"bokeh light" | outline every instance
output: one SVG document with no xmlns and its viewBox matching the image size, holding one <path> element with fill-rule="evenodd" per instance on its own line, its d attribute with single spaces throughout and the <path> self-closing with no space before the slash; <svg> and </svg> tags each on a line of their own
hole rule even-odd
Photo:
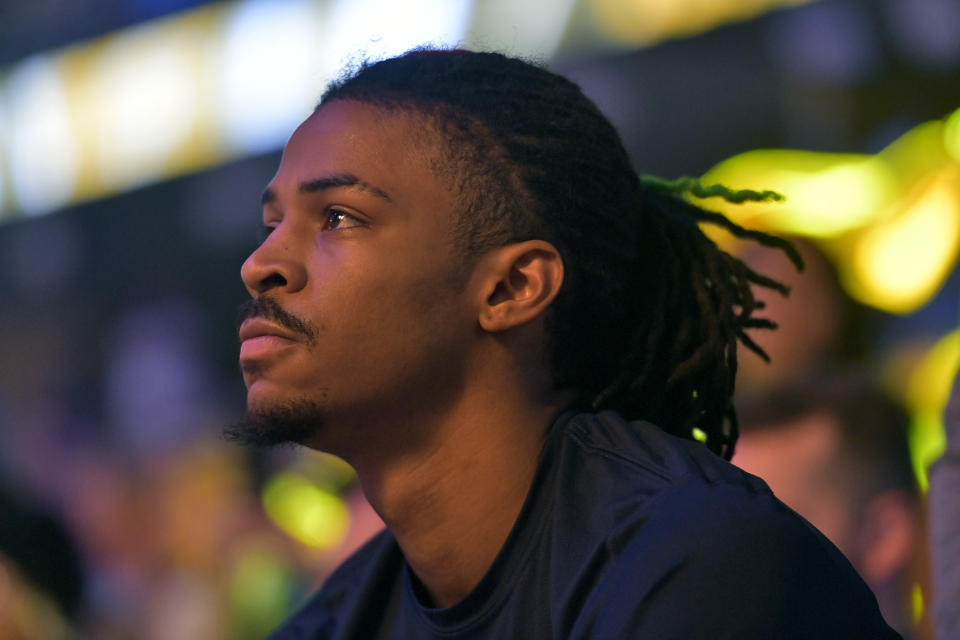
<svg viewBox="0 0 960 640">
<path fill-rule="evenodd" d="M 577 0 L 527 0 L 521 3 L 514 0 L 484 0 L 474 3 L 472 22 L 467 40 L 467 45 L 480 49 L 491 49 L 508 51 L 516 55 L 538 57 L 548 59 L 554 55 L 561 43 L 573 12 L 577 4 Z M 510 25 L 510 29 L 504 29 L 503 25 Z"/>
<path fill-rule="evenodd" d="M 230 581 L 228 595 L 232 616 L 230 625 L 232 629 L 231 638 L 259 639 L 264 637 L 279 624 L 287 613 L 294 598 L 293 577 L 277 551 L 270 545 L 254 540 L 241 545 Z"/>
<path fill-rule="evenodd" d="M 167 163 L 179 148 L 189 143 L 200 109 L 199 80 L 196 76 L 198 65 L 191 53 L 189 30 L 179 29 L 173 34 L 169 25 L 145 27 L 115 36 L 108 41 L 92 73 L 96 102 L 96 156 L 100 179 L 111 191 L 154 180 L 163 174 Z"/>
<path fill-rule="evenodd" d="M 267 513 L 274 522 L 290 535 L 305 545 L 325 549 L 336 547 L 345 537 L 349 527 L 349 514 L 343 501 L 339 496 L 316 486 L 303 476 L 292 472 L 279 472 L 263 488 L 263 503 Z"/>
<path fill-rule="evenodd" d="M 956 109 L 948 118 L 945 125 L 943 135 L 945 148 L 955 161 L 960 162 L 960 109 Z"/>
<path fill-rule="evenodd" d="M 411 0 L 401 3 L 388 0 L 332 0 L 330 18 L 338 27 L 329 40 L 327 56 L 334 68 L 339 69 L 346 63 L 356 60 L 357 55 L 371 59 L 378 59 L 398 54 L 424 43 L 455 45 L 462 41 L 468 27 L 472 4 L 471 0 Z"/>
<path fill-rule="evenodd" d="M 59 70 L 55 61 L 46 55 L 36 55 L 21 62 L 9 73 L 4 92 L 8 107 L 9 163 L 11 190 L 16 206 L 27 215 L 47 214 L 71 200 L 76 184 L 77 160 L 74 135 Z"/>
<path fill-rule="evenodd" d="M 746 203 L 739 205 L 711 202 L 711 206 L 746 224 L 757 224 L 786 233 L 815 237 L 831 237 L 869 223 L 882 216 L 896 195 L 896 179 L 885 162 L 869 156 L 846 154 L 833 154 L 788 150 L 757 150 L 738 155 L 717 165 L 704 175 L 703 182 L 725 184 L 740 189 L 772 190 L 784 195 L 786 200 L 775 203 Z"/>
<path fill-rule="evenodd" d="M 598 29 L 608 38 L 624 46 L 634 46 L 648 44 L 668 37 L 695 33 L 725 22 L 744 19 L 761 14 L 772 7 L 801 4 L 809 0 L 590 0 L 587 5 Z"/>
<path fill-rule="evenodd" d="M 952 171 L 952 176 L 937 181 L 895 217 L 881 222 L 863 231 L 853 249 L 851 257 L 851 268 L 847 270 L 845 281 L 849 292 L 856 298 L 867 302 L 878 301 L 886 311 L 908 313 L 929 300 L 949 275 L 960 250 L 960 176 Z"/>
<path fill-rule="evenodd" d="M 718 164 L 703 175 L 704 183 L 721 183 L 737 189 L 772 189 L 787 197 L 784 202 L 735 204 L 711 201 L 707 205 L 743 225 L 818 239 L 835 261 L 845 290 L 858 301 L 891 313 L 908 314 L 925 304 L 939 291 L 956 264 L 960 248 L 960 166 L 949 152 L 960 125 L 957 111 L 944 122 L 934 121 L 915 126 L 875 156 L 778 149 L 744 152 Z"/>
<path fill-rule="evenodd" d="M 926 491 L 929 485 L 927 474 L 929 466 L 943 454 L 946 444 L 943 416 L 950 394 L 951 386 L 960 369 L 960 328 L 939 340 L 929 351 L 913 372 L 907 391 L 907 401 L 913 415 L 909 440 L 913 465 L 921 490 Z"/>
<path fill-rule="evenodd" d="M 314 3 L 303 0 L 246 0 L 231 8 L 226 18 L 216 64 L 222 71 L 216 74 L 218 125 L 226 145 L 234 152 L 259 153 L 274 149 L 283 144 L 295 126 L 308 115 L 319 97 L 318 92 L 330 70 L 322 54 L 322 45 L 331 35 L 328 31 L 329 20 Z"/>
<path fill-rule="evenodd" d="M 8 192 L 7 183 L 7 172 L 5 156 L 1 151 L 9 146 L 9 125 L 7 119 L 7 113 L 4 94 L 0 90 L 0 223 L 3 219 L 5 210 L 9 208 L 5 200 Z"/>
</svg>

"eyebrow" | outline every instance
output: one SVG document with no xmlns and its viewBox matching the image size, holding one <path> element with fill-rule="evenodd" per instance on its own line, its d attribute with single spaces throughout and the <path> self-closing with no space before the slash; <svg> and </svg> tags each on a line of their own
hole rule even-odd
<svg viewBox="0 0 960 640">
<path fill-rule="evenodd" d="M 369 193 L 388 202 L 394 202 L 388 193 L 383 190 L 360 179 L 353 174 L 341 173 L 321 177 L 299 183 L 299 193 L 310 194 L 334 188 L 345 187 L 352 187 Z M 263 193 L 261 199 L 261 204 L 265 205 L 276 200 L 276 193 L 268 187 Z"/>
</svg>

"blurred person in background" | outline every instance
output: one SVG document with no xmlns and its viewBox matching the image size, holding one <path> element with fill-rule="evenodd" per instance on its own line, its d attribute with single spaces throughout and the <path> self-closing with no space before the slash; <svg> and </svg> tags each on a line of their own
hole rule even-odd
<svg viewBox="0 0 960 640">
<path fill-rule="evenodd" d="M 78 550 L 61 523 L 18 498 L 9 486 L 0 485 L 0 640 L 69 640 L 74 638 L 84 594 L 84 571 Z"/>
<path fill-rule="evenodd" d="M 277 624 L 293 604 L 289 600 L 303 576 L 297 575 L 297 548 L 266 519 L 250 488 L 250 481 L 235 450 L 225 450 L 217 442 L 194 441 L 134 465 L 95 449 L 76 448 L 70 470 L 77 485 L 72 499 L 65 504 L 67 520 L 90 567 L 90 583 L 82 630 L 96 640 L 179 640 L 183 638 L 229 638 L 239 640 L 258 640 Z"/>
<path fill-rule="evenodd" d="M 808 240 L 800 238 L 790 238 L 803 257 L 805 269 L 799 274 L 784 256 L 767 248 L 745 245 L 737 255 L 752 269 L 790 286 L 790 296 L 769 296 L 765 298 L 764 316 L 777 325 L 777 331 L 748 330 L 748 335 L 760 343 L 770 358 L 769 362 L 753 357 L 741 346 L 737 379 L 737 396 L 744 399 L 794 384 L 809 377 L 812 373 L 834 368 L 842 368 L 861 359 L 871 348 L 874 331 L 872 315 L 841 289 L 834 266 L 823 252 Z M 754 286 L 755 295 L 760 295 L 760 289 Z"/>
<path fill-rule="evenodd" d="M 879 388 L 861 376 L 835 374 L 809 378 L 739 405 L 742 431 L 733 463 L 765 480 L 776 496 L 819 529 L 845 554 L 877 596 L 884 617 L 896 630 L 909 637 L 912 624 L 911 600 L 914 584 L 921 580 L 926 561 L 920 500 L 911 464 L 907 438 L 909 418 L 905 410 Z"/>
<path fill-rule="evenodd" d="M 228 433 L 250 444 L 298 443 L 337 454 L 353 465 L 367 497 L 388 528 L 346 561 L 272 638 L 564 637 L 723 637 L 884 638 L 897 636 L 883 623 L 874 598 L 834 545 L 774 498 L 764 484 L 727 463 L 737 438 L 732 398 L 737 341 L 746 327 L 764 326 L 748 283 L 779 284 L 751 272 L 706 239 L 697 223 L 710 222 L 796 255 L 789 243 L 740 228 L 677 197 L 695 186 L 638 178 L 614 128 L 572 82 L 530 64 L 493 53 L 421 50 L 361 67 L 329 87 L 317 109 L 294 133 L 263 199 L 264 240 L 241 269 L 252 300 L 240 310 L 240 361 L 248 391 L 247 416 Z M 730 199 L 767 195 L 721 190 Z"/>
</svg>

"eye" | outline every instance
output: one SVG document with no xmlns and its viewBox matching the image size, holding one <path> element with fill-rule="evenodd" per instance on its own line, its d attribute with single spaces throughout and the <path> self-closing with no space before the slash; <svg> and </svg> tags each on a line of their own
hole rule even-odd
<svg viewBox="0 0 960 640">
<path fill-rule="evenodd" d="M 327 216 L 325 221 L 324 230 L 328 231 L 343 230 L 355 227 L 361 226 L 365 223 L 349 213 L 340 209 L 328 209 Z"/>
<path fill-rule="evenodd" d="M 259 239 L 262 244 L 273 231 L 276 227 L 265 225 L 261 228 L 260 235 Z"/>
</svg>

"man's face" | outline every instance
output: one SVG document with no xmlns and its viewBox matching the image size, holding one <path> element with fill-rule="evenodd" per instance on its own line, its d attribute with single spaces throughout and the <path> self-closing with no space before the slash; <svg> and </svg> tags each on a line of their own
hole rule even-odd
<svg viewBox="0 0 960 640">
<path fill-rule="evenodd" d="M 852 559 L 856 557 L 853 545 L 853 503 L 848 486 L 849 480 L 839 471 L 845 466 L 838 453 L 841 427 L 832 416 L 816 412 L 798 418 L 788 423 L 742 433 L 738 440 L 733 462 L 744 470 L 765 480 L 777 497 L 809 521 Z"/>
<path fill-rule="evenodd" d="M 463 361 L 477 326 L 462 282 L 454 275 L 463 273 L 450 237 L 456 200 L 449 185 L 428 168 L 438 160 L 437 149 L 424 141 L 425 118 L 405 112 L 389 111 L 354 101 L 332 101 L 298 127 L 285 149 L 279 170 L 264 193 L 263 220 L 269 234 L 243 265 L 241 276 L 254 301 L 242 313 L 240 361 L 248 393 L 249 414 L 307 412 L 311 430 L 293 438 L 336 452 L 371 433 L 355 431 L 393 420 L 412 420 L 425 411 L 440 411 L 456 394 L 462 381 Z"/>
</svg>

